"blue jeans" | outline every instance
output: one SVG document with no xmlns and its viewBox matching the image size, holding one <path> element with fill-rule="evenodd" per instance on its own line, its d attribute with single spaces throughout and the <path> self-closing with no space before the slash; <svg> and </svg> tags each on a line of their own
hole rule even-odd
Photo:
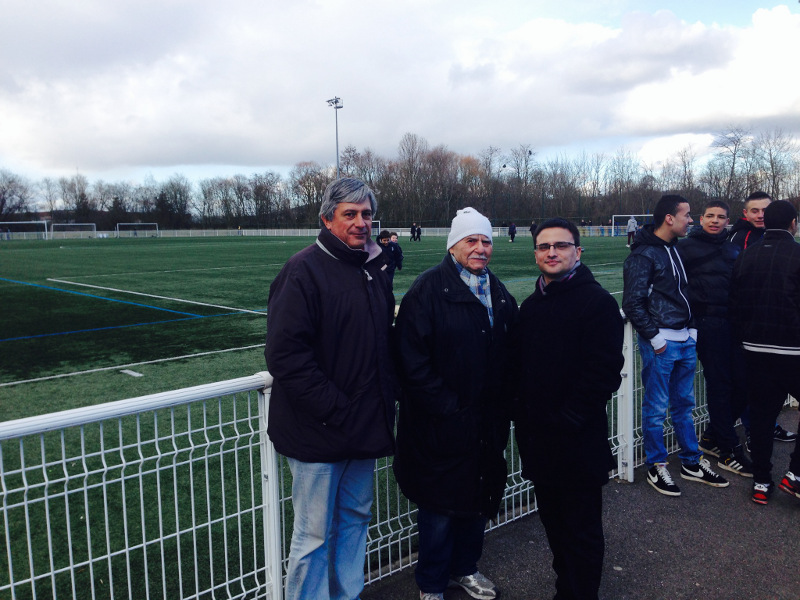
<svg viewBox="0 0 800 600">
<path fill-rule="evenodd" d="M 689 465 L 698 463 L 702 455 L 698 449 L 697 435 L 694 426 L 692 411 L 695 407 L 694 378 L 696 367 L 696 342 L 691 338 L 684 342 L 667 341 L 665 350 L 657 355 L 648 340 L 640 340 L 639 345 L 642 362 L 642 381 L 645 389 L 642 405 L 642 424 L 644 447 L 647 465 L 667 462 L 667 453 L 664 442 L 664 425 L 668 408 L 681 451 L 678 456 L 683 464 Z"/>
<path fill-rule="evenodd" d="M 419 508 L 418 515 L 419 549 L 417 566 L 415 572 L 415 578 L 420 591 L 427 593 L 440 593 L 444 592 L 451 577 L 471 575 L 477 571 L 477 563 L 482 553 L 486 521 L 485 517 L 453 517 Z"/>
<path fill-rule="evenodd" d="M 349 460 L 332 463 L 308 463 L 289 458 L 288 462 L 293 476 L 292 497 L 294 512 L 294 527 L 290 549 L 286 582 L 285 600 L 353 600 L 358 598 L 364 586 L 364 566 L 367 530 L 371 517 L 371 507 L 373 499 L 373 476 L 375 460 Z"/>
</svg>

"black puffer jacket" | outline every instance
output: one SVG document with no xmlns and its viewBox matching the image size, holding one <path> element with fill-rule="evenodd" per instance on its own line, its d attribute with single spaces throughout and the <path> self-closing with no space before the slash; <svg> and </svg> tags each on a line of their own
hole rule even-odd
<svg viewBox="0 0 800 600">
<path fill-rule="evenodd" d="M 669 244 L 654 234 L 653 225 L 646 225 L 637 232 L 631 251 L 623 266 L 624 287 L 622 308 L 636 330 L 644 339 L 650 340 L 658 334 L 660 328 L 680 330 L 690 325 L 691 312 L 686 292 L 687 282 L 683 266 L 675 248 L 675 242 Z"/>
<path fill-rule="evenodd" d="M 708 316 L 726 318 L 729 298 L 730 282 L 734 263 L 740 252 L 739 247 L 727 240 L 727 231 L 714 235 L 706 232 L 699 226 L 691 230 L 686 238 L 678 242 L 677 249 L 688 277 L 688 296 L 693 315 L 697 317 Z"/>
<path fill-rule="evenodd" d="M 377 244 L 369 240 L 366 251 L 351 249 L 323 227 L 316 243 L 299 252 L 286 263 L 270 287 L 265 354 L 268 369 L 274 378 L 268 416 L 268 434 L 279 453 L 306 462 L 325 462 L 383 457 L 393 453 L 393 435 L 397 384 L 389 339 L 394 310 L 394 299 Z"/>
<path fill-rule="evenodd" d="M 402 388 L 394 469 L 397 480 L 405 496 L 426 509 L 453 515 L 496 515 L 505 488 L 507 469 L 503 452 L 506 446 L 510 427 L 510 394 L 508 336 L 518 312 L 515 300 L 495 276 L 490 273 L 494 325 L 490 327 L 487 310 L 462 281 L 449 253 L 441 263 L 420 275 L 404 297 L 396 321 L 399 373 Z"/>
<path fill-rule="evenodd" d="M 608 472 L 615 467 L 608 441 L 607 401 L 620 386 L 623 363 L 623 322 L 616 300 L 598 284 L 586 265 L 580 265 L 570 280 L 550 282 L 544 294 L 537 283 L 535 292 L 521 304 L 518 324 L 513 335 L 514 360 L 517 366 L 518 403 L 514 413 L 515 433 L 523 463 L 523 475 L 537 484 L 579 488 L 583 486 L 602 485 L 608 481 Z"/>
</svg>

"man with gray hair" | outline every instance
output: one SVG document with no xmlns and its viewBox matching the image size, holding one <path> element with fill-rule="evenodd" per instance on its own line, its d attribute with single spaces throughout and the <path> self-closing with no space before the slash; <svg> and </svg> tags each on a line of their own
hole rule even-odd
<svg viewBox="0 0 800 600">
<path fill-rule="evenodd" d="M 472 598 L 490 600 L 499 594 L 494 584 L 478 571 L 487 519 L 496 515 L 505 489 L 507 468 L 504 455 L 510 427 L 510 391 L 508 339 L 517 314 L 517 304 L 501 282 L 487 268 L 492 255 L 492 226 L 488 219 L 473 208 L 463 208 L 453 220 L 443 261 L 419 276 L 404 297 L 399 310 L 396 325 L 401 396 L 394 471 L 403 494 L 418 505 L 419 554 L 415 576 L 422 600 L 442 600 L 446 587 L 463 588 Z"/>
<path fill-rule="evenodd" d="M 345 178 L 332 182 L 325 191 L 320 213 L 323 225 L 315 243 L 291 257 L 270 286 L 265 354 L 268 369 L 274 377 L 268 417 L 268 433 L 277 451 L 286 456 L 291 470 L 294 523 L 286 581 L 286 600 L 352 600 L 358 598 L 364 586 L 364 558 L 373 497 L 373 473 L 376 459 L 394 454 L 393 433 L 397 385 L 390 353 L 389 337 L 394 311 L 394 299 L 378 246 L 371 238 L 371 223 L 377 207 L 374 194 L 361 180 Z"/>
</svg>

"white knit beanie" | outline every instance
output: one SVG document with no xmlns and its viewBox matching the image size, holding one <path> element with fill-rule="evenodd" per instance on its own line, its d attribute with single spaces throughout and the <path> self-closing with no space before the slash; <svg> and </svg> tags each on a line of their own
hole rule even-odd
<svg viewBox="0 0 800 600">
<path fill-rule="evenodd" d="M 481 234 L 492 240 L 492 227 L 490 221 L 475 209 L 470 207 L 459 210 L 452 221 L 451 228 L 447 241 L 447 250 L 464 238 L 470 235 Z"/>
</svg>

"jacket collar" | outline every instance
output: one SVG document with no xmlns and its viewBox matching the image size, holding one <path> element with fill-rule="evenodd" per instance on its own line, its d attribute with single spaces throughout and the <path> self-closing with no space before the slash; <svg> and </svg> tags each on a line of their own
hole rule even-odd
<svg viewBox="0 0 800 600">
<path fill-rule="evenodd" d="M 316 243 L 322 250 L 334 258 L 355 266 L 362 267 L 365 263 L 369 262 L 382 255 L 381 247 L 370 237 L 367 240 L 364 250 L 357 249 L 353 249 L 348 246 L 323 226 L 320 230 Z"/>
</svg>

